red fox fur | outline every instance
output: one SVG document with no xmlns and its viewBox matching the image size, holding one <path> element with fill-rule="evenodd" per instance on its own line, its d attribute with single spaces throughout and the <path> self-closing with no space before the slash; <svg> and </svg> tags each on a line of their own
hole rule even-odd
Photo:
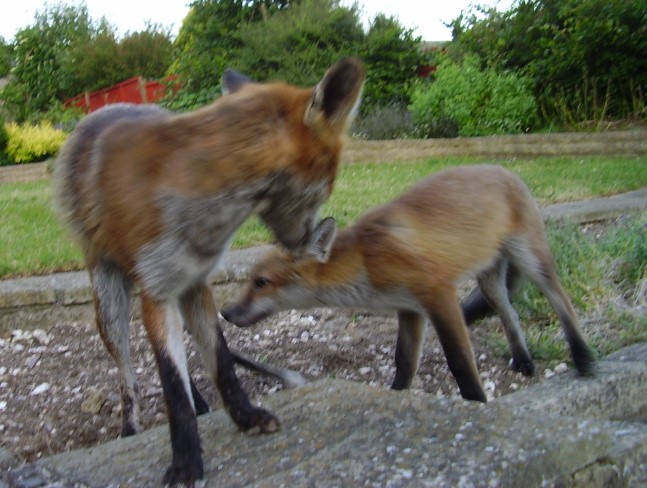
<svg viewBox="0 0 647 488">
<path fill-rule="evenodd" d="M 358 104 L 364 80 L 364 69 L 360 60 L 348 57 L 331 67 L 315 88 L 300 88 L 281 83 L 257 84 L 234 72 L 227 72 L 223 82 L 227 94 L 208 106 L 191 113 L 175 114 L 151 105 L 138 106 L 122 104 L 107 107 L 86 117 L 67 141 L 54 166 L 55 193 L 60 213 L 82 246 L 92 283 L 98 328 L 106 346 L 119 367 L 122 397 L 122 436 L 140 430 L 136 382 L 129 355 L 130 291 L 135 284 L 141 291 L 143 321 L 157 360 L 169 418 L 173 458 L 163 480 L 166 484 L 189 483 L 204 476 L 196 415 L 209 409 L 189 378 L 182 338 L 183 324 L 188 328 L 233 420 L 241 429 L 258 428 L 266 433 L 278 429 L 278 421 L 271 413 L 251 405 L 234 372 L 232 358 L 218 323 L 217 308 L 206 282 L 207 274 L 218 264 L 235 230 L 253 213 L 257 213 L 283 246 L 295 252 L 303 249 L 317 223 L 320 205 L 329 197 L 336 176 L 346 130 Z"/>
<path fill-rule="evenodd" d="M 534 365 L 526 346 L 517 315 L 509 302 L 506 278 L 523 274 L 539 287 L 557 314 L 569 345 L 575 365 L 581 374 L 591 373 L 593 366 L 593 357 L 582 336 L 570 301 L 560 285 L 538 207 L 523 182 L 511 172 L 494 165 L 479 165 L 447 170 L 424 179 L 394 201 L 370 211 L 335 237 L 336 226 L 333 219 L 324 219 L 314 233 L 308 254 L 297 256 L 275 249 L 253 269 L 251 283 L 238 303 L 222 310 L 225 319 L 241 326 L 247 326 L 283 309 L 321 307 L 355 307 L 396 310 L 399 324 L 396 348 L 396 373 L 392 389 L 409 388 L 418 368 L 427 321 L 431 320 L 441 343 L 450 369 L 464 399 L 486 401 L 463 315 L 472 318 L 491 307 L 500 315 L 512 352 L 513 368 L 526 374 L 534 373 Z M 478 287 L 463 312 L 457 299 L 457 283 L 470 274 L 476 275 Z"/>
</svg>

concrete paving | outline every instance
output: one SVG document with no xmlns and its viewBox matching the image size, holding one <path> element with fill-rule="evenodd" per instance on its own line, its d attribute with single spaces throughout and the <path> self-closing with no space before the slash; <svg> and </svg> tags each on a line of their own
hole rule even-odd
<svg viewBox="0 0 647 488">
<path fill-rule="evenodd" d="M 647 343 L 626 348 L 599 362 L 595 377 L 582 379 L 571 372 L 556 377 L 539 385 L 485 404 L 454 399 L 442 399 L 416 391 L 399 392 L 341 380 L 327 380 L 262 398 L 262 404 L 275 412 L 283 422 L 281 431 L 272 435 L 252 436 L 237 432 L 224 410 L 201 416 L 199 425 L 204 453 L 205 479 L 203 486 L 298 487 L 388 486 L 397 487 L 642 487 L 647 486 L 647 394 Z M 1 478 L 9 487 L 53 486 L 132 487 L 158 486 L 171 457 L 167 427 L 158 427 L 128 438 L 43 459 L 31 465 L 14 467 Z"/>
</svg>

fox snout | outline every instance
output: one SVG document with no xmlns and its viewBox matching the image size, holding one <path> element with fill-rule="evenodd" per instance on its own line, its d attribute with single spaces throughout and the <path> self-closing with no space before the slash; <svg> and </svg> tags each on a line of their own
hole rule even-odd
<svg viewBox="0 0 647 488">
<path fill-rule="evenodd" d="M 239 304 L 229 306 L 222 309 L 221 312 L 222 317 L 227 321 L 239 327 L 248 327 L 255 324 L 267 316 L 269 314 L 252 314 L 247 307 Z"/>
</svg>

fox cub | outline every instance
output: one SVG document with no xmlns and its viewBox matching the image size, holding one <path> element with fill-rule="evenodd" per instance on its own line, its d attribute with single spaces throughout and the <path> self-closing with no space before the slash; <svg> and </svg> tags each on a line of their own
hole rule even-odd
<svg viewBox="0 0 647 488">
<path fill-rule="evenodd" d="M 594 365 L 593 356 L 582 336 L 571 302 L 561 287 L 545 235 L 542 217 L 526 186 L 516 175 L 497 165 L 478 165 L 449 169 L 422 180 L 394 201 L 370 211 L 351 226 L 336 233 L 336 224 L 332 218 L 324 219 L 315 231 L 308 252 L 303 257 L 274 249 L 253 269 L 251 281 L 239 302 L 222 310 L 225 319 L 240 326 L 248 326 L 283 309 L 321 307 L 354 307 L 395 310 L 398 318 L 398 333 L 395 356 L 396 372 L 392 385 L 394 389 L 409 388 L 418 367 L 428 319 L 433 325 L 444 351 L 450 369 L 464 398 L 485 402 L 486 398 L 476 364 L 464 317 L 475 318 L 493 309 L 501 317 L 512 354 L 512 368 L 530 375 L 535 371 L 516 313 L 509 301 L 508 290 L 522 273 L 541 290 L 558 316 L 577 369 L 583 375 L 591 373 Z M 476 275 L 478 285 L 462 311 L 457 298 L 457 283 L 470 274 Z"/>
</svg>

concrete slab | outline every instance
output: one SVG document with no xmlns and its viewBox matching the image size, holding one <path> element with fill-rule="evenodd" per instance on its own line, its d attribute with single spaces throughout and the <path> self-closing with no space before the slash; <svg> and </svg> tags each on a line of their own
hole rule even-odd
<svg viewBox="0 0 647 488">
<path fill-rule="evenodd" d="M 600 362 L 596 377 L 582 379 L 570 373 L 485 405 L 456 399 L 442 399 L 416 391 L 401 392 L 340 380 L 327 380 L 262 398 L 262 405 L 273 410 L 283 422 L 280 433 L 258 436 L 240 433 L 223 410 L 202 416 L 199 421 L 204 453 L 206 486 L 305 487 L 357 486 L 502 487 L 549 487 L 644 486 L 647 481 L 645 467 L 647 459 L 647 423 L 630 418 L 636 406 L 644 407 L 647 382 L 647 344 L 638 345 Z M 158 427 L 131 438 L 57 455 L 9 471 L 4 479 L 11 486 L 28 486 L 20 480 L 38 480 L 59 486 L 158 486 L 171 457 L 167 427 Z"/>
</svg>

